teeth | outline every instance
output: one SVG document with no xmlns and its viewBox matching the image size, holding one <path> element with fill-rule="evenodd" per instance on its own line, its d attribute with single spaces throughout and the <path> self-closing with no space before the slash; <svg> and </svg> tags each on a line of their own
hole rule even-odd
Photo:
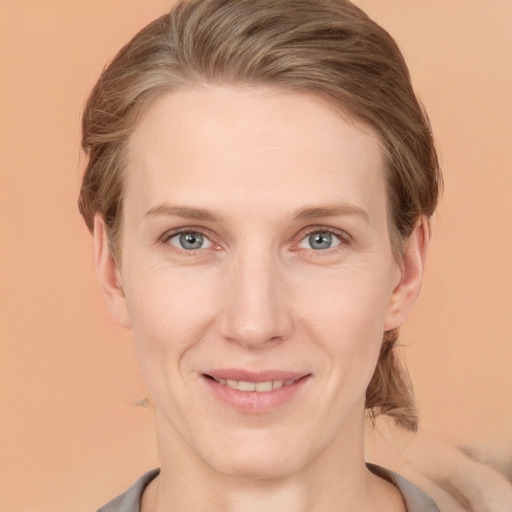
<svg viewBox="0 0 512 512">
<path fill-rule="evenodd" d="M 239 384 L 239 390 L 242 391 L 255 391 L 256 389 L 256 384 L 253 382 L 251 382 L 239 381 L 238 386 Z"/>
<path fill-rule="evenodd" d="M 256 383 L 255 388 L 256 391 L 271 391 L 273 388 L 273 382 L 271 381 L 266 381 L 268 382 L 264 382 Z"/>
<path fill-rule="evenodd" d="M 255 383 L 256 382 L 243 381 L 239 381 L 228 379 L 220 379 L 214 379 L 219 383 L 225 385 L 237 390 L 244 391 L 253 391 L 262 392 L 269 391 L 293 384 L 296 380 L 290 379 L 285 381 L 281 380 L 268 381 Z"/>
<path fill-rule="evenodd" d="M 239 382 L 234 380 L 229 380 L 229 378 L 226 382 L 226 385 L 230 387 L 235 389 L 239 389 Z"/>
</svg>

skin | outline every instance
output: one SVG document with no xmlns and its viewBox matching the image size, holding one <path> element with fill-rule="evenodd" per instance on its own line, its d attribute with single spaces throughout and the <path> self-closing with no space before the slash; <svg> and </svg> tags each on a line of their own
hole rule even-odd
<svg viewBox="0 0 512 512">
<path fill-rule="evenodd" d="M 261 88 L 226 86 L 204 86 L 166 94 L 150 107 L 130 138 L 126 170 L 121 254 L 116 263 L 108 249 L 103 221 L 99 214 L 95 222 L 96 262 L 100 283 L 112 315 L 122 325 L 133 331 L 140 367 L 155 407 L 162 472 L 144 494 L 143 510 L 193 510 L 272 511 L 406 510 L 398 490 L 366 469 L 363 454 L 364 395 L 378 359 L 383 332 L 401 325 L 418 294 L 429 236 L 427 221 L 420 219 L 400 258 L 392 253 L 387 221 L 383 161 L 379 140 L 370 129 L 340 115 L 315 96 Z M 217 368 L 296 371 L 310 376 L 298 394 L 280 408 L 260 414 L 244 413 L 220 402 L 205 383 L 204 372 Z M 205 242 L 200 249 L 184 250 L 175 230 L 203 234 Z M 332 245 L 324 249 L 312 248 L 310 235 L 330 232 Z"/>
</svg>

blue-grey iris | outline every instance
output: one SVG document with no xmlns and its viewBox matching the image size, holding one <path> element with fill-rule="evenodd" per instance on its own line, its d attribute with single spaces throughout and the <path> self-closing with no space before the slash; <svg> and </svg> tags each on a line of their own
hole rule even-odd
<svg viewBox="0 0 512 512">
<path fill-rule="evenodd" d="M 332 244 L 332 235 L 327 232 L 316 232 L 309 235 L 309 241 L 310 245 L 313 249 L 318 250 L 329 249 Z"/>
<path fill-rule="evenodd" d="M 180 244 L 183 249 L 188 250 L 200 249 L 202 247 L 204 239 L 203 235 L 199 233 L 195 233 L 184 233 L 180 234 L 179 239 Z"/>
</svg>

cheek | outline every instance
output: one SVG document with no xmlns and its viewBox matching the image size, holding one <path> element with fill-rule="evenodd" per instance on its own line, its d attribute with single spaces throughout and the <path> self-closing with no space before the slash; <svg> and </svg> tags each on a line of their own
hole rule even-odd
<svg viewBox="0 0 512 512">
<path fill-rule="evenodd" d="M 382 279 L 384 274 L 377 269 L 372 272 L 341 272 L 322 280 L 323 284 L 313 292 L 313 282 L 302 288 L 298 301 L 302 304 L 296 309 L 303 315 L 298 322 L 303 329 L 307 329 L 306 336 L 319 344 L 322 351 L 329 359 L 328 363 L 331 367 L 332 385 L 340 387 L 340 380 L 344 381 L 340 388 L 350 393 L 364 391 L 373 373 L 379 355 L 391 285 L 388 279 Z"/>
<path fill-rule="evenodd" d="M 363 336 L 382 338 L 384 322 L 391 293 L 391 272 L 386 272 L 385 266 L 369 262 L 358 268 L 347 268 L 326 272 L 322 275 L 302 275 L 295 284 L 295 288 L 301 292 L 297 294 L 297 301 L 301 304 L 296 308 L 309 318 L 308 323 L 316 329 L 349 339 L 360 339 L 354 334 L 359 333 Z"/>
<path fill-rule="evenodd" d="M 197 347 L 205 337 L 205 333 L 215 318 L 213 294 L 216 285 L 211 278 L 207 279 L 198 271 L 186 271 L 161 267 L 129 273 L 131 277 L 126 284 L 125 290 L 133 335 L 141 369 L 149 388 L 155 387 L 150 383 L 159 380 L 163 386 L 165 381 L 177 378 L 183 370 L 183 359 Z"/>
</svg>

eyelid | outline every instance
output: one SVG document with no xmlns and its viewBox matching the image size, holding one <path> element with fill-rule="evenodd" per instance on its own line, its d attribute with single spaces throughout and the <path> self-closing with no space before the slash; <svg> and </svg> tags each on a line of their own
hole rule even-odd
<svg viewBox="0 0 512 512">
<path fill-rule="evenodd" d="M 304 241 L 308 237 L 312 234 L 317 233 L 328 233 L 334 236 L 341 242 L 337 245 L 328 249 L 322 250 L 314 250 L 315 253 L 329 252 L 343 247 L 351 243 L 352 242 L 352 238 L 346 231 L 335 228 L 324 226 L 319 225 L 309 227 L 302 231 L 297 245 Z M 305 248 L 299 247 L 299 249 L 307 249 Z"/>
<path fill-rule="evenodd" d="M 168 245 L 172 245 L 174 249 L 190 255 L 195 252 L 199 252 L 203 249 L 221 249 L 221 244 L 217 242 L 213 233 L 202 227 L 187 226 L 168 230 L 159 239 L 161 243 Z M 294 250 L 299 250 L 304 249 L 296 246 L 313 233 L 328 233 L 336 237 L 341 243 L 329 249 L 321 251 L 315 249 L 314 253 L 330 252 L 337 249 L 342 248 L 350 244 L 353 240 L 351 235 L 345 231 L 340 229 L 327 226 L 318 225 L 308 227 L 302 230 L 298 236 L 298 242 L 294 244 Z M 205 237 L 212 245 L 209 247 L 198 249 L 194 251 L 182 249 L 169 243 L 169 239 L 184 233 L 198 233 Z"/>
<path fill-rule="evenodd" d="M 191 232 L 179 233 L 175 234 L 171 236 L 167 239 L 167 243 L 169 243 L 175 247 L 179 249 L 188 250 L 180 246 L 182 245 L 180 242 L 174 243 L 174 239 L 179 240 L 183 234 L 187 235 L 191 234 L 200 236 L 201 240 L 204 244 L 196 249 L 188 249 L 191 251 L 198 251 L 202 249 L 207 249 L 213 246 L 212 241 L 201 233 L 197 232 L 189 231 Z"/>
<path fill-rule="evenodd" d="M 215 237 L 207 230 L 203 228 L 195 227 L 179 227 L 181 228 L 172 229 L 165 232 L 159 239 L 161 243 L 168 245 L 172 245 L 173 248 L 177 250 L 188 254 L 201 251 L 203 249 L 219 248 L 219 244 L 214 240 Z M 208 247 L 203 247 L 199 249 L 195 250 L 186 250 L 168 242 L 173 238 L 182 234 L 186 234 L 188 233 L 196 233 L 202 235 L 211 245 Z"/>
</svg>

